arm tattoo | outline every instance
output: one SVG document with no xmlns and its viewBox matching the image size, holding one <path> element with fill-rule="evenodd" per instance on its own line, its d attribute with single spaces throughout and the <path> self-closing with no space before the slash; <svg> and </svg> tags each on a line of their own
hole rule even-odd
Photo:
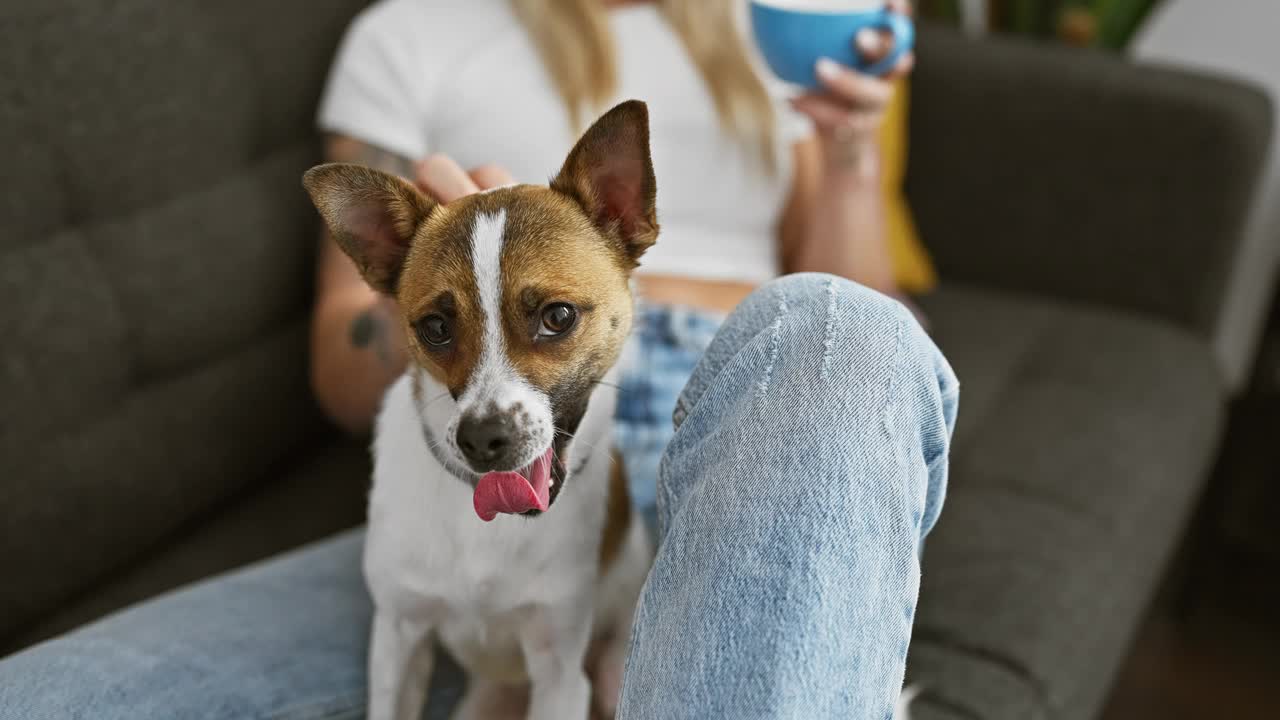
<svg viewBox="0 0 1280 720">
<path fill-rule="evenodd" d="M 371 350 L 383 368 L 389 371 L 398 370 L 396 359 L 391 343 L 395 334 L 386 313 L 376 306 L 361 310 L 349 324 L 348 335 L 351 346 L 359 350 Z M 339 141 L 329 145 L 329 159 L 334 161 L 356 163 L 413 180 L 414 166 L 412 161 L 402 156 L 373 145 L 348 138 L 331 138 Z"/>
<path fill-rule="evenodd" d="M 356 315 L 349 328 L 349 338 L 352 345 L 360 349 L 367 349 L 371 347 L 381 364 L 388 369 L 394 369 L 394 362 L 389 344 L 390 340 L 386 318 L 381 316 L 373 309 L 365 309 Z"/>
</svg>

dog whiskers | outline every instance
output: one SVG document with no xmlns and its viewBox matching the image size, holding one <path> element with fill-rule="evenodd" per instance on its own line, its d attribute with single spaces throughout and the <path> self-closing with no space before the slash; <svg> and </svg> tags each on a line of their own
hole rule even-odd
<svg viewBox="0 0 1280 720">
<path fill-rule="evenodd" d="M 424 441 L 429 445 L 429 447 L 436 451 L 442 452 L 448 449 L 441 443 L 434 440 L 428 433 L 424 432 L 423 437 Z"/>
</svg>

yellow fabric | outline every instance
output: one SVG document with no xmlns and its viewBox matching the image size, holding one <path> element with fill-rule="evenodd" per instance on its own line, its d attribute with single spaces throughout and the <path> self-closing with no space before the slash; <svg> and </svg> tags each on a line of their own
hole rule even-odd
<svg viewBox="0 0 1280 720">
<path fill-rule="evenodd" d="M 909 293 L 921 293 L 933 289 L 937 282 L 936 273 L 931 260 L 919 238 L 916 227 L 904 194 L 903 186 L 907 161 L 908 110 L 909 92 L 908 81 L 903 79 L 896 82 L 895 92 L 880 131 L 880 143 L 882 158 L 883 193 L 886 205 L 886 221 L 890 254 L 896 280 L 902 290 Z"/>
</svg>

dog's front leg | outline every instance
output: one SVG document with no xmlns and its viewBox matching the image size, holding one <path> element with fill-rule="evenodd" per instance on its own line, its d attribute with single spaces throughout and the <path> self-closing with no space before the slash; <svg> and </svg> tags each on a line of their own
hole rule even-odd
<svg viewBox="0 0 1280 720">
<path fill-rule="evenodd" d="M 369 659 L 368 678 L 369 691 L 368 720 L 416 720 L 420 717 L 426 698 L 435 655 L 430 624 L 422 621 L 405 619 L 385 610 L 377 610 L 373 622 Z"/>
<path fill-rule="evenodd" d="M 592 603 L 585 601 L 552 607 L 540 606 L 532 610 L 532 616 L 521 630 L 521 644 L 531 682 L 529 720 L 585 720 L 589 714 L 590 686 L 584 671 L 584 659 L 592 627 Z"/>
</svg>

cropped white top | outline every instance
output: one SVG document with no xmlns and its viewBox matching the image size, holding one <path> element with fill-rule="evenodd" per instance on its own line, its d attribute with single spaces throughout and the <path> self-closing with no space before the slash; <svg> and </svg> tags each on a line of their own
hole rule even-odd
<svg viewBox="0 0 1280 720">
<path fill-rule="evenodd" d="M 507 168 L 521 182 L 545 183 L 558 169 L 576 137 L 566 111 L 534 47 L 505 0 L 382 0 L 364 11 L 349 28 L 332 69 L 319 112 L 321 129 L 344 134 L 415 159 L 440 151 L 467 167 L 494 162 Z M 758 151 L 724 133 L 710 95 L 680 40 L 664 22 L 655 4 L 639 4 L 610 11 L 618 59 L 618 100 L 635 98 L 648 102 L 661 234 L 658 243 L 643 257 L 641 271 L 763 283 L 779 273 L 776 230 L 791 185 L 791 144 L 812 131 L 808 122 L 781 102 L 775 103 L 779 129 L 777 141 L 778 171 L 771 175 L 753 153 Z"/>
</svg>

